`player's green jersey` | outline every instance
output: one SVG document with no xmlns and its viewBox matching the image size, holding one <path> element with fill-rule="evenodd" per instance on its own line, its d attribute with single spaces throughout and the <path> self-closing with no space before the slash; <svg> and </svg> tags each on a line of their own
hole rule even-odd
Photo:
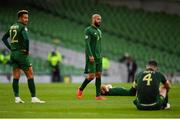
<svg viewBox="0 0 180 119">
<path fill-rule="evenodd" d="M 137 90 L 137 97 L 138 101 L 142 104 L 151 104 L 156 102 L 158 97 L 159 97 L 159 91 L 160 83 L 163 83 L 163 85 L 166 81 L 165 77 L 164 76 L 164 75 L 159 72 L 154 71 L 150 70 L 145 70 L 147 71 L 140 72 L 140 73 L 136 75 L 134 84 Z"/>
<path fill-rule="evenodd" d="M 94 56 L 95 59 L 102 58 L 101 53 L 101 43 L 102 33 L 100 29 L 96 27 L 92 26 L 90 26 L 85 29 L 85 34 L 86 50 L 86 57 L 93 56 Z"/>
<path fill-rule="evenodd" d="M 28 52 L 29 50 L 29 42 L 28 35 L 28 31 L 26 26 L 19 22 L 16 23 L 11 26 L 10 27 L 8 31 L 5 35 L 2 40 L 5 41 L 6 46 L 12 51 L 25 50 Z M 7 46 L 7 38 L 10 37 L 10 46 Z"/>
</svg>

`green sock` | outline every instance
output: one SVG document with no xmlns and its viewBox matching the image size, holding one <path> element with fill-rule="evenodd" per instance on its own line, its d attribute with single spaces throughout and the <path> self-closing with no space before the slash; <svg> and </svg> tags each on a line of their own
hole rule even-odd
<svg viewBox="0 0 180 119">
<path fill-rule="evenodd" d="M 32 77 L 32 79 L 28 79 L 28 87 L 30 91 L 31 95 L 31 97 L 35 97 L 36 95 L 36 93 L 34 80 Z"/>
<path fill-rule="evenodd" d="M 87 85 L 87 84 L 91 82 L 92 81 L 86 78 L 79 89 L 82 91 L 84 90 L 84 89 Z"/>
<path fill-rule="evenodd" d="M 167 92 L 165 99 L 165 102 L 167 105 L 168 101 L 168 94 Z"/>
<path fill-rule="evenodd" d="M 101 82 L 101 78 L 96 78 L 95 84 L 96 88 L 96 97 L 99 96 L 100 96 L 101 92 L 100 93 Z"/>
<path fill-rule="evenodd" d="M 13 83 L 12 84 L 14 95 L 15 97 L 19 97 L 19 79 L 13 79 Z"/>
<path fill-rule="evenodd" d="M 111 96 L 130 96 L 129 90 L 124 88 L 118 87 L 114 88 L 110 88 L 109 91 L 108 95 Z"/>
</svg>

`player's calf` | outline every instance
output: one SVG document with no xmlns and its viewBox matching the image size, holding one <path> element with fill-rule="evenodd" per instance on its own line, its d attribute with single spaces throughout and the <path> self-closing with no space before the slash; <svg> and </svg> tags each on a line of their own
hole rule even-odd
<svg viewBox="0 0 180 119">
<path fill-rule="evenodd" d="M 87 77 L 88 80 L 93 80 L 95 77 L 95 73 L 89 73 Z"/>
</svg>

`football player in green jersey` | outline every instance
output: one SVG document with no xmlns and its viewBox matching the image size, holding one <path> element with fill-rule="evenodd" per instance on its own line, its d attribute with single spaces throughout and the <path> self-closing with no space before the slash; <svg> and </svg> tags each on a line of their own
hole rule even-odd
<svg viewBox="0 0 180 119">
<path fill-rule="evenodd" d="M 21 70 L 20 72 L 21 68 L 24 72 L 28 80 L 28 85 L 31 95 L 31 102 L 34 103 L 45 103 L 45 101 L 41 101 L 40 99 L 36 97 L 36 92 L 33 74 L 33 71 L 32 66 L 30 62 L 29 55 L 29 45 L 28 30 L 26 25 L 28 24 L 28 11 L 26 10 L 21 10 L 17 13 L 18 17 L 18 21 L 11 26 L 10 26 L 9 30 L 5 33 L 2 39 L 2 40 L 6 46 L 11 52 L 11 58 L 13 69 L 13 81 L 12 85 L 15 98 L 15 103 L 24 103 L 24 102 L 19 96 L 19 81 Z M 8 38 L 10 38 L 10 43 L 8 42 Z"/>
<path fill-rule="evenodd" d="M 157 67 L 158 65 L 156 61 L 154 60 L 150 60 L 146 66 L 146 70 L 141 72 L 136 75 L 134 83 L 134 87 L 135 87 L 137 91 L 136 98 L 134 101 L 134 103 L 139 110 L 155 110 L 166 109 L 170 108 L 170 104 L 168 102 L 168 92 L 170 88 L 170 84 L 168 80 L 166 80 L 165 76 L 161 73 L 157 71 Z M 161 84 L 163 85 L 160 85 Z"/>
<path fill-rule="evenodd" d="M 85 30 L 85 39 L 86 47 L 85 52 L 86 58 L 85 73 L 88 74 L 86 78 L 80 87 L 77 91 L 77 98 L 80 99 L 82 98 L 82 94 L 84 89 L 90 81 L 91 82 L 95 77 L 96 79 L 95 83 L 96 89 L 96 100 L 104 100 L 105 98 L 101 96 L 100 90 L 101 82 L 102 63 L 101 47 L 101 43 L 102 33 L 100 29 L 99 28 L 101 21 L 101 16 L 99 14 L 95 14 L 93 15 L 92 16 L 92 22 L 91 26 L 87 27 Z"/>
</svg>

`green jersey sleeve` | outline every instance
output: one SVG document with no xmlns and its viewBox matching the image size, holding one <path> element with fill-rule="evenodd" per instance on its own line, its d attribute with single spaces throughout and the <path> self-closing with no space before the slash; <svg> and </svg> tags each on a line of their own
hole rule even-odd
<svg viewBox="0 0 180 119">
<path fill-rule="evenodd" d="M 158 71 L 159 75 L 160 78 L 161 82 L 161 83 L 165 84 L 167 80 L 163 74 L 159 72 Z"/>
<path fill-rule="evenodd" d="M 132 87 L 136 89 L 137 85 L 137 81 L 140 74 L 139 72 L 138 74 L 136 74 L 134 79 Z"/>
<path fill-rule="evenodd" d="M 86 51 L 86 55 L 91 56 L 93 56 L 92 51 L 90 45 L 91 35 L 89 30 L 87 28 L 85 31 L 85 39 Z"/>
<path fill-rule="evenodd" d="M 8 41 L 9 35 L 10 37 L 9 32 L 6 32 L 2 38 L 2 40 L 8 49 L 11 50 L 11 47 Z"/>
<path fill-rule="evenodd" d="M 26 27 L 23 27 L 21 32 L 24 40 L 24 44 L 27 51 L 28 53 L 29 51 L 29 40 L 28 36 L 27 29 Z"/>
</svg>

